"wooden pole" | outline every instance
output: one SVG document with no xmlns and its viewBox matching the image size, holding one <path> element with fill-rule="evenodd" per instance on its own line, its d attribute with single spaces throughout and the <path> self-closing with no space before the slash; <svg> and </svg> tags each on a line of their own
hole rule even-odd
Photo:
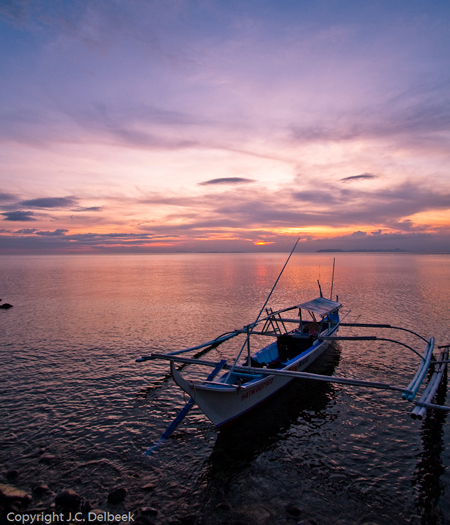
<svg viewBox="0 0 450 525">
<path fill-rule="evenodd" d="M 409 388 L 400 387 L 393 385 L 378 382 L 363 380 L 352 379 L 334 376 L 330 376 L 315 374 L 307 372 L 301 372 L 284 369 L 270 369 L 241 366 L 234 366 L 234 370 L 238 372 L 255 374 L 255 377 L 262 376 L 280 376 L 304 379 L 308 379 L 333 383 L 345 384 L 355 386 L 368 387 L 380 389 L 386 389 L 399 391 L 410 395 L 411 391 Z M 153 354 L 148 358 L 153 359 L 163 359 L 172 360 L 175 362 L 187 362 L 205 366 L 216 367 L 218 363 L 216 362 L 192 359 L 180 357 L 175 357 L 164 354 Z M 224 364 L 223 369 L 232 369 L 231 365 Z M 202 383 L 208 384 L 207 380 Z M 221 381 L 220 385 L 225 385 Z"/>
<path fill-rule="evenodd" d="M 176 429 L 182 421 L 194 404 L 194 400 L 191 398 L 185 405 L 169 426 L 159 439 L 144 452 L 144 455 L 148 457 L 154 453 L 170 436 Z M 213 371 L 208 375 L 207 381 L 211 381 L 220 371 L 227 362 L 223 360 L 218 363 Z"/>
<path fill-rule="evenodd" d="M 268 296 L 257 317 L 253 325 L 254 327 L 258 322 L 272 294 L 288 263 L 301 237 L 299 237 L 296 242 L 289 255 L 285 263 Z M 237 356 L 229 373 L 231 375 L 248 341 L 246 340 Z M 247 338 L 248 340 L 249 335 L 248 333 Z"/>
<path fill-rule="evenodd" d="M 332 281 L 331 282 L 330 300 L 332 300 L 333 286 L 334 282 L 335 264 L 335 257 L 333 260 Z"/>
</svg>

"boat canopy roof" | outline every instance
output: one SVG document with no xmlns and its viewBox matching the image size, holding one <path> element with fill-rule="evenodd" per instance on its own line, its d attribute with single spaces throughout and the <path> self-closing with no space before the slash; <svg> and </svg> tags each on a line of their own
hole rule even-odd
<svg viewBox="0 0 450 525">
<path fill-rule="evenodd" d="M 297 305 L 301 308 L 315 313 L 323 317 L 324 316 L 342 307 L 342 304 L 338 302 L 329 300 L 322 297 L 317 298 L 299 305 Z"/>
</svg>

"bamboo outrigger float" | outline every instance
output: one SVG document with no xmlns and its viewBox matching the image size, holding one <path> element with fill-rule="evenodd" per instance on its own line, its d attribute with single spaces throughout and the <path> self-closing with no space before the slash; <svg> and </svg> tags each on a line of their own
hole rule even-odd
<svg viewBox="0 0 450 525">
<path fill-rule="evenodd" d="M 428 408 L 450 411 L 448 406 L 437 405 L 432 402 L 439 386 L 446 375 L 446 368 L 449 361 L 449 345 L 439 347 L 442 351 L 439 359 L 433 359 L 435 344 L 434 336 L 428 340 L 411 330 L 384 324 L 343 323 L 349 312 L 340 318 L 342 306 L 337 297 L 335 301 L 323 297 L 319 283 L 320 297 L 276 311 L 265 308 L 296 246 L 295 245 L 256 320 L 240 329 L 222 335 L 206 343 L 182 350 L 162 354 L 156 353 L 138 358 L 138 362 L 153 360 L 169 360 L 172 377 L 176 384 L 190 396 L 190 400 L 158 441 L 146 451 L 149 456 L 176 428 L 195 402 L 209 420 L 219 428 L 234 422 L 295 379 L 305 379 L 396 391 L 402 394 L 402 398 L 416 405 L 411 414 L 413 418 L 423 419 Z M 407 348 L 420 358 L 417 373 L 406 387 L 371 381 L 315 374 L 305 371 L 326 349 L 332 341 L 346 341 L 384 341 L 396 343 Z M 341 327 L 388 329 L 407 331 L 419 338 L 427 345 L 423 354 L 402 342 L 389 338 L 373 336 L 336 336 Z M 180 355 L 199 350 L 207 351 L 239 335 L 245 335 L 245 341 L 233 362 L 197 359 Z M 188 380 L 176 368 L 176 363 L 200 365 L 214 369 L 206 380 Z M 252 355 L 251 336 L 268 336 L 275 340 Z M 429 369 L 433 370 L 431 377 L 419 400 L 414 401 Z M 297 311 L 297 317 L 291 315 L 291 311 Z M 310 318 L 304 319 L 307 312 Z M 267 314 L 262 317 L 263 310 Z M 332 284 L 334 279 L 334 265 Z"/>
</svg>

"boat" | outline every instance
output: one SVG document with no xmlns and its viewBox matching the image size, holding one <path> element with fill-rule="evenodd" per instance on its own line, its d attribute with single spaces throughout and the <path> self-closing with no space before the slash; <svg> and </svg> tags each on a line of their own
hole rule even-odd
<svg viewBox="0 0 450 525">
<path fill-rule="evenodd" d="M 138 358 L 137 363 L 152 360 L 169 360 L 172 378 L 179 387 L 190 396 L 190 400 L 157 442 L 146 451 L 146 455 L 151 455 L 175 430 L 192 406 L 196 404 L 210 421 L 219 429 L 236 422 L 295 379 L 306 379 L 396 391 L 401 393 L 403 399 L 415 403 L 412 418 L 423 419 L 427 409 L 435 408 L 449 411 L 450 407 L 433 404 L 436 391 L 446 375 L 446 367 L 449 362 L 449 344 L 438 348 L 442 350 L 440 358 L 432 358 L 435 347 L 434 336 L 427 339 L 411 330 L 386 324 L 344 322 L 350 310 L 343 315 L 343 306 L 338 297 L 332 300 L 334 276 L 334 261 L 330 298 L 324 298 L 319 281 L 319 297 L 274 311 L 266 306 L 296 246 L 294 246 L 256 320 L 240 329 L 223 334 L 208 342 L 185 349 L 162 354 L 156 353 Z M 385 341 L 401 345 L 419 357 L 419 365 L 416 373 L 407 386 L 341 377 L 313 374 L 306 370 L 325 352 L 331 342 L 344 340 Z M 401 341 L 379 336 L 341 336 L 337 334 L 341 327 L 388 329 L 405 331 L 418 337 L 426 345 L 423 354 Z M 244 341 L 232 362 L 207 360 L 198 358 L 226 341 L 243 335 Z M 177 368 L 177 364 L 188 364 L 211 368 L 211 372 L 206 379 L 186 378 Z M 265 336 L 271 339 L 269 344 L 252 353 L 252 341 L 255 336 Z M 414 401 L 429 370 L 433 373 L 418 402 Z M 199 351 L 198 356 L 190 357 L 180 355 Z"/>
<path fill-rule="evenodd" d="M 250 349 L 250 337 L 255 334 L 272 336 L 277 333 L 276 339 L 254 354 L 248 354 L 245 360 L 237 362 L 219 378 L 207 381 L 188 381 L 176 370 L 175 361 L 171 359 L 171 373 L 175 383 L 187 393 L 216 427 L 221 427 L 232 422 L 266 400 L 293 380 L 293 376 L 276 374 L 271 371 L 303 371 L 322 355 L 331 342 L 322 338 L 335 334 L 339 326 L 339 312 L 342 303 L 319 297 L 274 313 L 262 319 L 264 326 L 262 331 L 250 330 L 244 346 Z M 301 314 L 299 319 L 282 319 L 280 314 L 296 310 Z M 292 322 L 299 326 L 282 333 L 282 326 Z M 307 311 L 312 318 L 304 320 Z"/>
</svg>

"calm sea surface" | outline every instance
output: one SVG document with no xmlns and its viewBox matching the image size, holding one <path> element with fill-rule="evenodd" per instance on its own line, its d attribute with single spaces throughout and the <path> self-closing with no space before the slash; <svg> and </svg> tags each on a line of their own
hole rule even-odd
<svg viewBox="0 0 450 525">
<path fill-rule="evenodd" d="M 159 512 L 152 520 L 163 525 L 178 519 L 180 523 L 216 524 L 291 524 L 313 519 L 318 524 L 356 524 L 450 523 L 450 419 L 445 413 L 433 414 L 423 422 L 410 419 L 411 406 L 396 393 L 320 383 L 295 381 L 238 426 L 219 433 L 195 407 L 175 433 L 151 459 L 141 453 L 158 438 L 184 404 L 185 398 L 169 377 L 167 363 L 135 363 L 135 359 L 152 351 L 165 352 L 204 342 L 255 319 L 288 254 L 186 254 L 145 256 L 0 256 L 0 297 L 15 307 L 0 311 L 0 463 L 3 473 L 15 469 L 21 473 L 15 485 L 27 491 L 43 481 L 56 493 L 70 487 L 97 508 L 134 510 L 151 506 Z M 346 319 L 406 326 L 426 336 L 436 335 L 437 344 L 450 343 L 450 255 L 337 254 L 334 292 L 350 313 Z M 399 345 L 342 341 L 331 346 L 313 371 L 407 385 L 417 365 L 417 357 Z M 317 278 L 327 296 L 330 291 L 332 254 L 294 254 L 270 302 L 274 309 L 317 297 Z M 108 492 L 121 485 L 129 492 L 124 504 L 114 507 L 107 503 Z M 229 342 L 208 353 L 208 360 L 233 355 L 240 342 Z M 412 336 L 392 331 L 384 336 L 397 338 L 423 351 L 423 342 Z M 33 507 L 49 505 L 49 498 L 34 496 Z M 295 517 L 291 505 L 302 512 Z"/>
</svg>

